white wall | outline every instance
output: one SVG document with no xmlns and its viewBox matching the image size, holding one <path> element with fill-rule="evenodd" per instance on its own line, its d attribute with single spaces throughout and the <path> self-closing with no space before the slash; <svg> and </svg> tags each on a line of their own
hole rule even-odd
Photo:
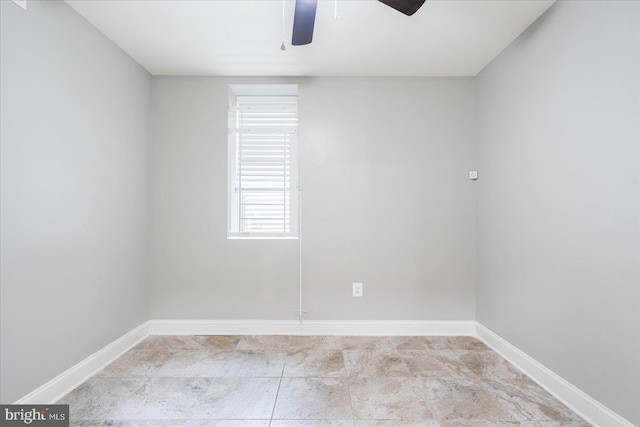
<svg viewBox="0 0 640 427">
<path fill-rule="evenodd" d="M 475 182 L 468 181 L 468 170 L 473 169 L 475 92 L 473 79 L 342 78 L 270 79 L 198 78 L 157 77 L 153 79 L 153 129 L 152 168 L 151 295 L 150 316 L 154 319 L 293 319 L 298 305 L 298 241 L 226 240 L 227 142 L 227 84 L 232 83 L 299 82 L 300 140 L 300 169 L 303 194 L 304 307 L 309 310 L 310 319 L 374 319 L 469 320 L 475 318 Z M 351 282 L 364 282 L 364 298 L 351 297 Z"/>
<path fill-rule="evenodd" d="M 143 322 L 147 319 L 147 172 L 150 75 L 63 2 L 29 0 L 27 12 L 9 1 L 1 1 L 1 81 L 1 233 L 1 327 L 0 340 L 1 379 L 0 402 L 10 403 L 41 385 Z"/>
<path fill-rule="evenodd" d="M 634 423 L 640 426 L 640 340 L 638 332 L 640 321 L 640 109 L 640 2 L 558 2 L 478 76 L 478 159 L 480 174 L 478 193 L 478 320 L 573 384 Z"/>
</svg>

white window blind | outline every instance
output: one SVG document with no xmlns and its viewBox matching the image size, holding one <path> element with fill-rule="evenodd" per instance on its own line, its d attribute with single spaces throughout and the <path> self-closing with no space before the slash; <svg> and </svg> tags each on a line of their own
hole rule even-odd
<svg viewBox="0 0 640 427">
<path fill-rule="evenodd" d="M 228 237 L 297 237 L 297 138 L 298 120 L 296 96 L 237 96 L 232 101 L 229 114 L 229 221 Z"/>
</svg>

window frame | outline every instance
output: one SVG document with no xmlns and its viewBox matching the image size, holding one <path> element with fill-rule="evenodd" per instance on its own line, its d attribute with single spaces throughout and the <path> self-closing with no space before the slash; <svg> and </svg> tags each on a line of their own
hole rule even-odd
<svg viewBox="0 0 640 427">
<path fill-rule="evenodd" d="M 282 131 L 283 138 L 289 137 L 288 152 L 289 185 L 282 188 L 285 193 L 284 200 L 289 199 L 289 232 L 275 232 L 240 231 L 240 195 L 237 184 L 239 174 L 237 170 L 238 159 L 239 141 L 244 131 L 240 128 L 239 117 L 238 99 L 248 97 L 263 98 L 267 100 L 285 97 L 289 99 L 295 98 L 295 115 L 298 116 L 298 108 L 297 85 L 230 85 L 229 98 L 228 125 L 227 206 L 227 239 L 298 239 L 299 233 L 298 225 L 299 205 L 298 166 L 298 126 L 297 121 L 293 132 Z M 286 222 L 286 212 L 283 218 L 283 223 Z M 285 201 L 282 206 L 287 206 Z M 282 163 L 286 164 L 287 160 Z"/>
</svg>

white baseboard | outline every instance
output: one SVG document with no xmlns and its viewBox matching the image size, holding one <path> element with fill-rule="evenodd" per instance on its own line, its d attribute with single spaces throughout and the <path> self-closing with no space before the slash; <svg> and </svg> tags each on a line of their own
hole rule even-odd
<svg viewBox="0 0 640 427">
<path fill-rule="evenodd" d="M 54 378 L 50 381 L 15 402 L 15 404 L 50 404 L 54 403 L 119 357 L 149 335 L 149 325 L 147 321 L 145 323 L 132 330 L 74 366 Z"/>
<path fill-rule="evenodd" d="M 479 338 L 532 379 L 592 425 L 599 427 L 635 427 L 633 424 L 609 409 L 528 355 L 499 336 L 489 329 L 478 323 L 476 333 Z"/>
<path fill-rule="evenodd" d="M 279 321 L 265 320 L 150 320 L 150 334 L 161 335 L 286 335 L 433 335 L 475 335 L 475 321 L 312 321 L 306 320 L 301 324 L 297 321 L 283 320 Z"/>
</svg>

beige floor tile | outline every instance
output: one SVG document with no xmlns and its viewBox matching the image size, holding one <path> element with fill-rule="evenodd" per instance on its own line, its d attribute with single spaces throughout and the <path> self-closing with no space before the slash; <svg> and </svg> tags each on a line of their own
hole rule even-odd
<svg viewBox="0 0 640 427">
<path fill-rule="evenodd" d="M 353 427 L 354 425 L 352 420 L 273 420 L 270 427 Z"/>
<path fill-rule="evenodd" d="M 414 421 L 392 420 L 356 420 L 355 427 L 440 427 L 440 424 L 436 420 Z"/>
<path fill-rule="evenodd" d="M 205 391 L 191 410 L 191 419 L 216 419 L 220 420 L 229 419 L 261 420 L 271 418 L 280 380 L 276 378 L 211 378 Z"/>
<path fill-rule="evenodd" d="M 286 336 L 151 336 L 59 401 L 70 405 L 71 425 L 77 427 L 117 426 L 124 427 L 199 427 L 203 426 L 250 427 L 585 427 L 589 425 L 521 373 L 495 352 L 474 337 Z"/>
<path fill-rule="evenodd" d="M 188 420 L 184 425 L 184 427 L 269 427 L 271 421 L 267 420 L 197 420 Z"/>
<path fill-rule="evenodd" d="M 232 350 L 236 348 L 240 340 L 241 336 L 217 335 L 197 335 L 191 337 L 194 342 L 198 344 L 201 349 L 211 349 L 228 350 Z"/>
<path fill-rule="evenodd" d="M 193 350 L 177 352 L 173 352 L 163 365 L 156 369 L 153 376 L 168 377 L 214 377 L 221 376 L 221 371 L 226 362 L 233 353 L 229 351 L 213 349 L 207 350 Z"/>
<path fill-rule="evenodd" d="M 193 407 L 203 396 L 209 385 L 209 380 L 205 378 L 172 378 L 160 377 L 148 379 L 140 390 L 124 401 L 120 407 L 119 419 L 128 420 L 174 420 L 187 419 L 191 417 Z"/>
<path fill-rule="evenodd" d="M 139 395 L 144 392 L 144 385 L 148 380 L 144 378 L 96 378 L 94 377 L 85 382 L 57 402 L 60 404 L 68 404 L 70 407 L 70 419 L 75 420 L 114 420 L 123 419 L 121 412 L 122 405 L 134 396 Z"/>
<path fill-rule="evenodd" d="M 187 421 L 185 420 L 124 420 L 120 426 L 121 427 L 183 427 Z"/>
<path fill-rule="evenodd" d="M 164 350 L 160 351 L 144 350 L 131 350 L 123 355 L 98 373 L 95 377 L 119 377 L 123 378 L 142 377 L 151 377 L 158 376 L 158 370 L 169 361 L 175 353 Z"/>
<path fill-rule="evenodd" d="M 487 391 L 480 379 L 466 378 L 439 378 L 435 379 L 425 379 L 427 398 L 436 418 L 440 420 L 475 420 L 498 421 L 518 421 L 515 417 L 501 405 L 497 398 Z"/>
<path fill-rule="evenodd" d="M 448 351 L 401 351 L 400 355 L 405 362 L 412 376 L 433 378 L 444 377 L 457 377 L 468 378 L 477 376 L 462 362 L 459 354 L 450 350 Z"/>
<path fill-rule="evenodd" d="M 440 422 L 440 427 L 520 427 L 520 423 L 516 421 L 510 422 L 487 421 L 474 419 L 475 420 L 449 420 Z"/>
<path fill-rule="evenodd" d="M 147 427 L 184 427 L 186 420 L 151 420 L 103 420 L 99 421 L 81 420 L 70 421 L 69 427 Z"/>
<path fill-rule="evenodd" d="M 564 421 L 566 422 L 558 421 L 543 421 L 523 422 L 518 425 L 518 427 L 591 427 L 591 425 L 583 420 L 578 421 Z"/>
<path fill-rule="evenodd" d="M 182 336 L 169 336 L 151 335 L 137 345 L 133 350 L 145 350 L 162 352 L 169 351 L 176 351 L 200 349 L 202 347 L 193 336 L 186 335 Z"/>
<path fill-rule="evenodd" d="M 435 418 L 428 406 L 423 385 L 419 379 L 409 377 L 405 378 L 362 378 L 349 380 L 349 387 L 353 408 L 357 419 L 374 420 L 392 419 L 397 420 L 430 420 Z"/>
<path fill-rule="evenodd" d="M 291 337 L 290 336 L 274 335 L 268 335 L 264 336 L 253 335 L 251 336 L 241 336 L 236 347 L 237 350 L 269 350 L 267 349 L 275 350 L 288 350 Z"/>
<path fill-rule="evenodd" d="M 392 337 L 390 338 L 396 349 L 401 351 L 420 350 L 450 350 L 449 342 L 447 337 L 419 336 L 411 336 L 407 337 Z"/>
<path fill-rule="evenodd" d="M 286 357 L 283 376 L 286 377 L 342 377 L 346 376 L 345 365 L 342 351 L 338 350 L 303 350 L 299 351 L 291 352 Z"/>
<path fill-rule="evenodd" d="M 579 417 L 563 405 L 551 395 L 532 381 L 527 378 L 520 379 L 490 379 L 483 380 L 485 385 L 490 392 L 520 421 L 543 421 L 576 422 L 582 421 Z"/>
<path fill-rule="evenodd" d="M 342 350 L 342 342 L 340 337 L 336 336 L 292 336 L 289 345 L 290 351 L 311 350 Z"/>
<path fill-rule="evenodd" d="M 473 337 L 463 336 L 456 336 L 454 337 L 447 337 L 448 344 L 450 348 L 455 351 L 472 350 L 491 350 L 486 345 L 479 340 Z"/>
<path fill-rule="evenodd" d="M 395 348 L 389 337 L 369 336 L 345 336 L 341 338 L 342 342 L 342 350 L 394 350 Z"/>
<path fill-rule="evenodd" d="M 279 377 L 282 375 L 286 354 L 286 352 L 277 350 L 237 350 L 228 355 L 224 365 L 221 369 L 219 375 L 223 377 Z"/>
<path fill-rule="evenodd" d="M 369 351 L 365 350 L 343 350 L 346 371 L 349 378 L 384 377 L 406 377 L 411 376 L 409 369 L 398 352 L 386 350 Z"/>
<path fill-rule="evenodd" d="M 476 376 L 486 378 L 521 378 L 525 375 L 494 351 L 466 351 L 460 354 L 460 360 L 473 371 Z"/>
<path fill-rule="evenodd" d="M 275 407 L 273 418 L 286 420 L 307 419 L 314 420 L 351 419 L 353 416 L 346 379 L 342 378 L 282 378 Z"/>
<path fill-rule="evenodd" d="M 483 342 L 476 338 L 472 337 L 447 337 L 447 341 L 450 349 L 455 351 L 474 350 L 492 350 L 486 346 Z"/>
</svg>

